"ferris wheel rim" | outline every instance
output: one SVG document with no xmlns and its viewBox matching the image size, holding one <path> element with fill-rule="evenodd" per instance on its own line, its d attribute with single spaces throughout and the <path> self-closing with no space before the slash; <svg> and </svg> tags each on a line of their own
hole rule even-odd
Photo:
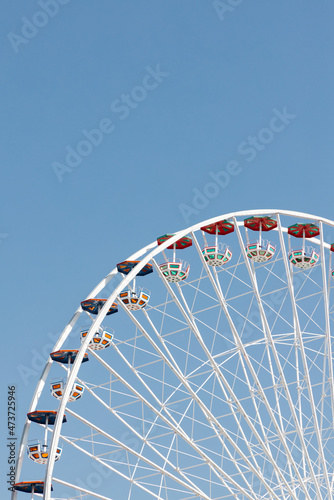
<svg viewBox="0 0 334 500">
<path fill-rule="evenodd" d="M 155 241 L 139 250 L 129 257 L 128 260 L 133 260 L 144 255 L 142 259 L 138 264 L 115 288 L 92 324 L 85 340 L 79 349 L 78 355 L 71 370 L 68 387 L 70 388 L 76 378 L 80 368 L 83 355 L 93 335 L 93 331 L 100 326 L 110 306 L 116 299 L 122 289 L 127 286 L 130 282 L 148 262 L 170 245 L 174 243 L 181 237 L 199 230 L 203 226 L 217 222 L 222 219 L 234 219 L 236 227 L 243 225 L 243 221 L 238 221 L 235 219 L 246 216 L 262 215 L 272 214 L 311 220 L 334 227 L 334 222 L 325 218 L 309 214 L 287 210 L 266 209 L 233 212 L 217 216 L 192 225 L 175 233 L 170 239 L 159 246 Z M 61 426 L 61 422 L 68 400 L 69 395 L 65 391 L 57 412 L 57 417 L 51 443 L 49 457 L 54 456 L 53 452 L 58 445 Z M 76 311 L 56 342 L 54 350 L 57 350 L 62 345 L 73 328 L 82 311 L 81 305 Z M 87 297 L 87 299 L 95 296 L 117 273 L 117 267 L 115 267 L 93 290 Z M 48 500 L 48 488 L 50 487 L 54 460 L 49 460 L 46 468 L 44 500 Z M 37 385 L 36 392 L 38 387 L 44 386 L 48 373 L 52 363 L 49 358 L 47 362 Z M 29 411 L 34 411 L 38 403 L 39 398 L 34 394 L 32 402 Z M 331 247 L 328 243 L 322 242 L 322 249 Z M 23 431 L 22 439 L 27 434 L 29 427 Z M 17 494 L 13 493 L 12 500 L 15 500 Z M 280 236 L 283 228 L 278 229 Z M 317 242 L 321 245 L 321 240 Z M 323 240 L 322 231 L 321 236 Z"/>
</svg>

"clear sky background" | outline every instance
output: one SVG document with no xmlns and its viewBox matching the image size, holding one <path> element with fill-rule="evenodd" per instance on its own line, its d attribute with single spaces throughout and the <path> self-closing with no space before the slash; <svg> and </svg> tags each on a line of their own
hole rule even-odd
<svg viewBox="0 0 334 500">
<path fill-rule="evenodd" d="M 84 297 L 119 262 L 163 233 L 175 231 L 219 214 L 251 208 L 281 208 L 307 212 L 333 219 L 333 104 L 334 3 L 330 0 L 231 1 L 216 5 L 212 0 L 98 0 L 55 0 L 51 2 L 14 0 L 0 4 L 1 70 L 1 191 L 0 232 L 2 367 L 1 419 L 6 432 L 6 385 L 16 383 L 18 403 L 17 425 L 19 434 L 43 364 L 36 361 L 36 352 L 57 337 Z M 4 434 L 1 442 L 2 472 L 8 468 Z M 20 366 L 30 369 L 24 378 Z M 102 132 L 90 132 L 100 127 Z"/>
</svg>

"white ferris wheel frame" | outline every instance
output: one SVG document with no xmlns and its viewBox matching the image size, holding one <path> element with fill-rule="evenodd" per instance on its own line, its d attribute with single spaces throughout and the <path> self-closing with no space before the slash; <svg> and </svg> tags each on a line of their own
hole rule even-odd
<svg viewBox="0 0 334 500">
<path fill-rule="evenodd" d="M 46 467 L 43 500 L 51 500 L 51 480 L 70 486 L 64 481 L 53 477 L 54 459 L 60 436 L 63 418 L 72 387 L 76 380 L 85 353 L 91 340 L 104 319 L 109 309 L 120 293 L 137 275 L 145 265 L 151 261 L 157 267 L 154 257 L 181 238 L 189 234 L 193 237 L 196 246 L 200 249 L 194 232 L 200 230 L 201 227 L 213 224 L 223 219 L 233 220 L 241 248 L 251 279 L 255 296 L 256 296 L 264 328 L 268 333 L 269 329 L 257 287 L 256 280 L 252 279 L 252 271 L 245 252 L 245 246 L 238 226 L 243 226 L 243 220 L 236 220 L 240 217 L 262 216 L 270 214 L 275 215 L 278 225 L 276 229 L 279 233 L 285 269 L 288 281 L 288 286 L 293 312 L 297 335 L 300 336 L 300 331 L 292 282 L 283 235 L 288 229 L 281 226 L 280 215 L 318 222 L 320 229 L 320 240 L 312 237 L 312 242 L 318 244 L 320 249 L 325 305 L 327 309 L 326 321 L 327 339 L 330 351 L 328 355 L 330 360 L 332 359 L 328 307 L 328 300 L 327 275 L 325 266 L 324 249 L 330 249 L 330 244 L 324 242 L 322 227 L 323 223 L 334 228 L 334 222 L 328 219 L 313 215 L 294 211 L 271 209 L 262 209 L 233 212 L 217 216 L 193 225 L 176 233 L 159 246 L 156 240 L 130 256 L 127 260 L 136 260 L 144 255 L 143 259 L 126 275 L 113 291 L 96 317 L 80 347 L 69 374 L 63 395 L 60 401 L 54 426 L 49 451 L 49 457 Z M 30 405 L 28 413 L 35 411 L 41 394 L 45 385 L 53 361 L 50 356 L 39 379 Z M 19 480 L 31 421 L 27 418 L 23 429 L 16 466 L 16 483 Z M 69 335 L 83 311 L 80 305 L 54 345 L 53 352 L 59 350 Z M 86 299 L 93 298 L 119 273 L 116 266 L 88 295 Z M 333 365 L 329 363 L 332 405 L 334 409 L 334 398 Z M 109 500 L 105 497 L 76 486 L 79 491 L 87 494 L 91 494 L 98 498 Z M 310 380 L 306 380 L 313 411 L 311 384 Z M 331 485 L 327 474 L 326 481 L 328 491 L 333 490 L 333 480 Z M 226 305 L 222 296 L 220 302 L 224 312 L 228 316 Z M 17 500 L 17 492 L 13 490 L 11 500 Z M 322 447 L 320 445 L 320 453 L 323 464 L 325 463 Z M 303 363 L 306 363 L 305 354 L 301 343 Z M 286 385 L 285 374 L 281 373 L 282 379 Z M 294 414 L 293 402 L 290 401 L 291 410 Z M 69 414 L 75 414 L 72 410 L 66 409 Z M 235 328 L 231 320 L 230 325 L 232 330 Z M 172 289 L 168 283 L 169 290 L 172 294 Z M 216 290 L 218 298 L 220 295 L 219 290 Z M 321 437 L 317 433 L 318 441 Z M 306 498 L 310 498 L 306 491 Z M 139 458 L 146 459 L 138 454 Z M 211 283 L 217 288 L 216 283 Z M 274 493 L 273 498 L 278 498 Z M 239 346 L 242 350 L 242 342 Z M 207 498 L 204 494 L 202 498 Z M 318 493 L 321 499 L 320 491 Z"/>
</svg>

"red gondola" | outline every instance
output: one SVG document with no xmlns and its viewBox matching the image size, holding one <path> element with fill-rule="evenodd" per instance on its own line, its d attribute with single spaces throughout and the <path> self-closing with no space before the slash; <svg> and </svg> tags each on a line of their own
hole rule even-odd
<svg viewBox="0 0 334 500">
<path fill-rule="evenodd" d="M 215 235 L 217 234 L 220 235 L 226 235 L 233 232 L 234 230 L 234 224 L 226 220 L 224 220 L 205 226 L 201 227 L 201 230 L 207 233 Z"/>
</svg>

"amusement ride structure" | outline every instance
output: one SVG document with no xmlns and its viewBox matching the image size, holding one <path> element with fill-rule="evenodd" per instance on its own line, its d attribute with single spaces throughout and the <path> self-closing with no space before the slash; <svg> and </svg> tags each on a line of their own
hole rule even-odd
<svg viewBox="0 0 334 500">
<path fill-rule="evenodd" d="M 333 339 L 331 334 L 334 306 L 332 255 L 334 247 L 324 236 L 334 238 L 334 222 L 317 216 L 281 210 L 254 210 L 221 215 L 173 234 L 166 234 L 117 265 L 81 303 L 54 346 L 36 387 L 21 438 L 12 500 L 31 498 L 103 499 L 220 500 L 331 500 L 334 495 L 334 414 Z M 150 291 L 136 285 L 146 283 Z"/>
</svg>

